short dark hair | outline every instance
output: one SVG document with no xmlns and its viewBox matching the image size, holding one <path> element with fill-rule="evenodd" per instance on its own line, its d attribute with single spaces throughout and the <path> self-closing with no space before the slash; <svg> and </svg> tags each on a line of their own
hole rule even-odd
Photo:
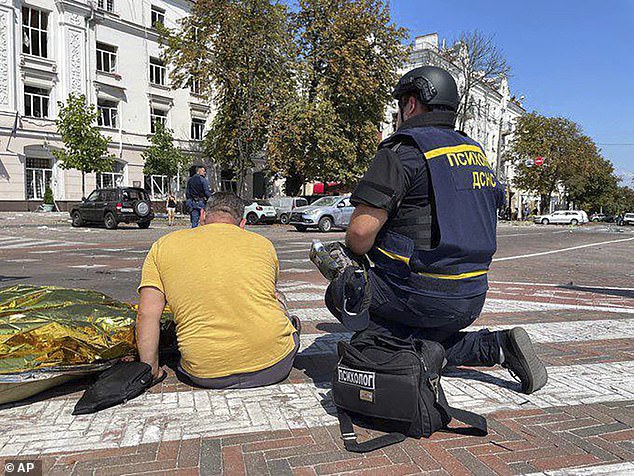
<svg viewBox="0 0 634 476">
<path fill-rule="evenodd" d="M 438 111 L 456 112 L 451 106 L 443 105 L 434 105 L 424 104 L 421 100 L 419 94 L 416 92 L 407 92 L 402 95 L 398 100 L 399 109 L 403 109 L 411 96 L 422 106 L 423 110 L 427 112 Z"/>
<path fill-rule="evenodd" d="M 205 214 L 210 215 L 216 213 L 221 213 L 230 214 L 238 222 L 243 218 L 245 206 L 243 200 L 234 193 L 232 192 L 216 192 L 208 199 L 205 209 Z"/>
</svg>

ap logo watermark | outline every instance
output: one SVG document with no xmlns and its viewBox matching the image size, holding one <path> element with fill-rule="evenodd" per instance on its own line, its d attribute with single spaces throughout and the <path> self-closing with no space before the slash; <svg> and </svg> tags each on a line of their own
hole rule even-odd
<svg viewBox="0 0 634 476">
<path fill-rule="evenodd" d="M 33 476 L 42 476 L 42 460 L 5 460 L 4 465 L 4 472 L 5 476 L 16 476 L 20 475 Z"/>
</svg>

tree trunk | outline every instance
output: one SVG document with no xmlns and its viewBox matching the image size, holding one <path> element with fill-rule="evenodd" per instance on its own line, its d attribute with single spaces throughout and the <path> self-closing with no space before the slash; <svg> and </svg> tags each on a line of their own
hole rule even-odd
<svg viewBox="0 0 634 476">
<path fill-rule="evenodd" d="M 540 214 L 546 214 L 550 213 L 550 207 L 552 195 L 552 192 L 548 194 L 541 194 L 540 197 L 541 198 L 540 205 Z"/>
<path fill-rule="evenodd" d="M 85 191 L 85 171 L 82 170 L 82 199 L 85 198 L 86 198 Z"/>
<path fill-rule="evenodd" d="M 291 171 L 286 177 L 285 185 L 284 186 L 284 190 L 287 196 L 297 196 L 301 190 L 304 180 L 303 176 L 295 171 Z"/>
</svg>

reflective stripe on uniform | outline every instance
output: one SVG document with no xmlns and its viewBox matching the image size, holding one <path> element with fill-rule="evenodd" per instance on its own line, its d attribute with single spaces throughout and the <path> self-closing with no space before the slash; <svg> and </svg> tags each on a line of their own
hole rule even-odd
<svg viewBox="0 0 634 476">
<path fill-rule="evenodd" d="M 480 276 L 488 273 L 488 270 L 478 270 L 476 271 L 452 275 L 454 274 L 441 274 L 433 273 L 417 272 L 416 274 L 423 276 L 428 277 L 439 279 L 457 280 L 470 278 Z M 404 262 L 409 266 L 410 260 L 409 258 L 402 256 L 389 252 L 377 247 L 380 252 L 392 259 Z"/>
<path fill-rule="evenodd" d="M 482 153 L 482 149 L 476 145 L 466 144 L 461 145 L 453 146 L 434 149 L 423 154 L 428 160 L 440 156 L 452 153 L 467 152 L 469 151 L 474 152 L 478 152 Z"/>
<path fill-rule="evenodd" d="M 476 271 L 464 273 L 454 275 L 443 274 L 427 273 L 421 272 L 415 273 L 423 276 L 441 279 L 457 280 L 480 276 L 484 274 L 488 273 L 488 270 L 480 270 Z"/>
<path fill-rule="evenodd" d="M 397 260 L 404 262 L 408 265 L 409 265 L 409 263 L 410 259 L 390 252 L 384 250 L 379 247 L 376 247 L 379 251 L 387 256 L 392 259 Z"/>
</svg>

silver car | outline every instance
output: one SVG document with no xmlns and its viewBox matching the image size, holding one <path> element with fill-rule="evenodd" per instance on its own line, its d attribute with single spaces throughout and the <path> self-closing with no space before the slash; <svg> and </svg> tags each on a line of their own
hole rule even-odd
<svg viewBox="0 0 634 476">
<path fill-rule="evenodd" d="M 347 228 L 354 209 L 350 201 L 350 196 L 330 196 L 323 197 L 310 205 L 294 209 L 290 218 L 290 224 L 294 226 L 299 231 L 305 231 L 309 228 L 317 228 L 323 232 L 327 232 L 335 228 L 343 229 Z"/>
</svg>

